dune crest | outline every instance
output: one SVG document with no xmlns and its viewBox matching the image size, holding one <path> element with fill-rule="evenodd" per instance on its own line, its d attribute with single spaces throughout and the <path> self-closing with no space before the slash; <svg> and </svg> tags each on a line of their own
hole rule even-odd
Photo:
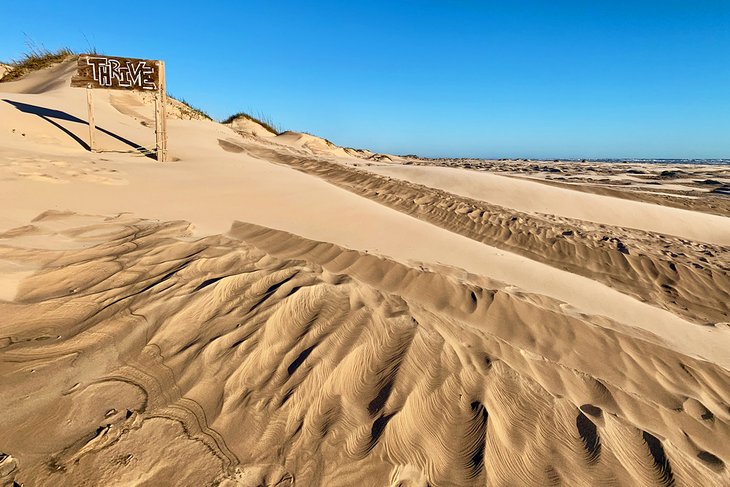
<svg viewBox="0 0 730 487">
<path fill-rule="evenodd" d="M 252 154 L 321 178 L 344 189 L 420 219 L 481 242 L 535 259 L 608 284 L 624 292 L 656 304 L 690 320 L 702 323 L 725 322 L 730 316 L 730 248 L 725 244 L 730 235 L 723 225 L 728 219 L 708 215 L 717 226 L 706 232 L 716 236 L 718 243 L 695 241 L 670 235 L 597 223 L 554 215 L 513 210 L 498 205 L 448 192 L 437 188 L 389 177 L 358 168 L 323 160 L 291 155 L 266 147 L 248 145 L 243 147 Z"/>
</svg>

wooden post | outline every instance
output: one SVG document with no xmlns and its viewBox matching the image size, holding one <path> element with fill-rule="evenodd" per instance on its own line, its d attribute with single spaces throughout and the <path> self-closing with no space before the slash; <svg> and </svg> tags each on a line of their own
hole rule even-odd
<svg viewBox="0 0 730 487">
<path fill-rule="evenodd" d="M 156 91 L 154 96 L 155 100 L 155 131 L 156 141 L 155 145 L 156 155 L 158 162 L 162 162 L 161 141 L 161 122 L 160 101 L 161 95 L 159 90 Z"/>
<path fill-rule="evenodd" d="M 166 124 L 166 98 L 165 61 L 155 60 L 92 55 L 79 55 L 77 66 L 77 72 L 71 79 L 71 87 L 87 87 L 87 99 L 89 118 L 89 149 L 94 152 L 98 150 L 95 140 L 95 124 L 91 89 L 129 90 L 148 93 L 153 92 L 155 99 L 155 115 L 156 159 L 161 162 L 168 161 L 167 147 L 168 143 Z"/>
<path fill-rule="evenodd" d="M 166 98 L 165 75 L 165 68 L 164 61 L 158 61 L 159 79 L 159 86 L 155 96 L 156 142 L 156 151 L 158 163 L 167 161 L 167 142 L 166 119 Z"/>
<path fill-rule="evenodd" d="M 95 142 L 95 123 L 93 105 L 92 90 L 90 86 L 87 86 L 86 92 L 87 96 L 88 121 L 89 129 L 89 147 L 90 151 L 94 152 L 96 151 Z"/>
</svg>

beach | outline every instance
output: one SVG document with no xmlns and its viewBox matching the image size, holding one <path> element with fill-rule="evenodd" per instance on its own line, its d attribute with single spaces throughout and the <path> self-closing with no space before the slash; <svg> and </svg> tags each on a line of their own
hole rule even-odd
<svg viewBox="0 0 730 487">
<path fill-rule="evenodd" d="M 0 485 L 167 485 L 274 486 L 344 485 L 427 486 L 524 485 L 730 485 L 730 259 L 730 166 L 629 162 L 430 159 L 341 147 L 315 135 L 289 131 L 277 134 L 253 120 L 239 118 L 222 125 L 171 99 L 168 110 L 169 161 L 157 162 L 144 148 L 155 147 L 153 99 L 134 92 L 94 90 L 97 153 L 88 150 L 86 91 L 69 86 L 77 61 L 69 60 L 0 84 L 0 317 Z"/>
</svg>

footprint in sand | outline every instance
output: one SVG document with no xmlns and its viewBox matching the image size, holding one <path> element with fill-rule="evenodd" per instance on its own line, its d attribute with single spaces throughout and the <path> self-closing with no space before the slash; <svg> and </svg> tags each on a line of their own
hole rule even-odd
<svg viewBox="0 0 730 487">
<path fill-rule="evenodd" d="M 35 181 L 61 184 L 73 181 L 81 181 L 91 183 L 111 185 L 124 185 L 129 181 L 116 169 L 98 166 L 96 161 L 89 160 L 85 161 L 66 161 L 53 159 L 9 157 L 4 167 L 0 164 L 0 174 L 4 172 L 9 173 L 10 179 L 21 178 Z"/>
</svg>

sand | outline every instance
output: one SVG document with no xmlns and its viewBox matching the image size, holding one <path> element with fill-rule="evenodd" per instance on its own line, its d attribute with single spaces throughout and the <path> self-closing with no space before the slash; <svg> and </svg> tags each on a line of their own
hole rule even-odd
<svg viewBox="0 0 730 487">
<path fill-rule="evenodd" d="M 508 180 L 505 176 L 456 168 L 409 166 L 379 166 L 370 168 L 377 173 L 404 179 L 472 198 L 483 200 L 494 204 L 524 212 L 545 213 L 610 225 L 626 227 L 677 236 L 699 241 L 730 245 L 730 227 L 724 217 L 613 197 L 574 191 L 566 191 L 561 188 L 550 186 L 545 187 L 535 180 L 513 179 Z"/>
<path fill-rule="evenodd" d="M 635 187 L 597 188 L 585 182 L 548 181 L 541 172 L 478 171 L 450 162 L 408 159 L 343 148 L 315 136 L 290 132 L 276 136 L 247 122 L 224 125 L 198 118 L 179 105 L 169 121 L 171 162 L 160 165 L 136 148 L 154 145 L 150 101 L 129 92 L 94 92 L 101 153 L 89 153 L 82 145 L 87 138 L 85 92 L 68 86 L 73 61 L 0 85 L 0 313 L 7 318 L 0 323 L 0 480 L 30 485 L 447 485 L 727 485 L 730 479 L 725 463 L 730 461 L 730 275 L 730 221 L 715 193 L 691 194 L 696 203 L 681 205 L 674 194 L 706 174 L 706 167 L 683 183 L 667 181 L 666 195 L 643 197 Z M 562 163 L 563 176 L 581 178 L 581 165 Z"/>
</svg>

